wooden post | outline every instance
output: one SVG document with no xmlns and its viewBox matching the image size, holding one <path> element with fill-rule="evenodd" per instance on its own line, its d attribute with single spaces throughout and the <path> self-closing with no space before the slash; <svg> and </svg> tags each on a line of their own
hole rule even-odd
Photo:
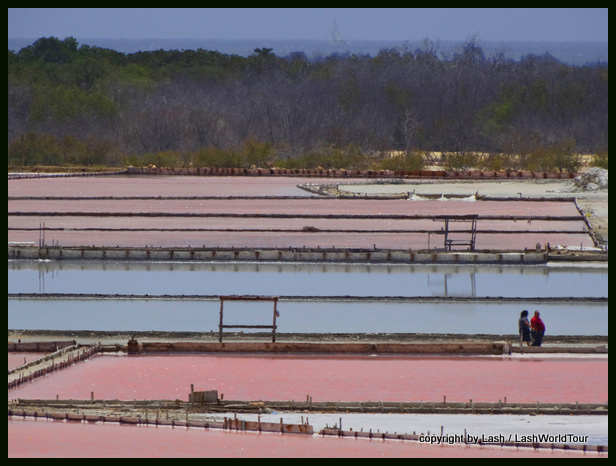
<svg viewBox="0 0 616 466">
<path fill-rule="evenodd" d="M 220 296 L 220 309 L 219 328 L 219 342 L 222 342 L 223 338 L 223 308 L 224 298 Z"/>
<path fill-rule="evenodd" d="M 522 353 L 523 351 L 523 333 L 524 332 L 520 331 L 519 344 L 521 351 Z"/>
<path fill-rule="evenodd" d="M 272 335 L 272 342 L 275 342 L 276 336 L 276 326 L 277 308 L 277 302 L 278 298 L 276 296 L 274 299 L 273 322 Z"/>
</svg>

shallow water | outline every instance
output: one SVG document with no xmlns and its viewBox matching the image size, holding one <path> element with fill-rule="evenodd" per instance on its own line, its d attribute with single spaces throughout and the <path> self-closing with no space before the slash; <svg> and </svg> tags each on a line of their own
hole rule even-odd
<svg viewBox="0 0 616 466">
<path fill-rule="evenodd" d="M 278 302 L 277 332 L 352 333 L 454 333 L 517 334 L 517 317 L 522 309 L 539 309 L 548 329 L 547 335 L 607 335 L 607 304 L 569 303 L 506 303 L 464 302 L 442 303 L 396 302 L 327 302 L 327 296 L 365 296 L 558 297 L 607 297 L 607 268 L 587 268 L 532 266 L 528 267 L 502 266 L 287 264 L 62 262 L 20 262 L 8 262 L 8 293 L 84 293 L 152 295 L 178 294 L 211 296 L 228 295 L 320 296 L 311 302 L 287 300 Z M 18 329 L 218 332 L 220 305 L 217 299 L 169 301 L 155 299 L 107 300 L 46 300 L 8 299 L 8 329 Z M 272 321 L 272 304 L 227 302 L 224 309 L 224 324 L 269 325 Z"/>
<path fill-rule="evenodd" d="M 93 423 L 95 424 L 71 423 L 62 421 L 24 420 L 16 417 L 8 420 L 8 457 L 45 457 L 93 457 L 144 458 L 148 457 L 243 458 L 358 458 L 381 457 L 385 458 L 434 457 L 492 457 L 581 458 L 590 455 L 571 451 L 524 448 L 472 447 L 461 445 L 430 445 L 426 443 L 357 439 L 343 439 L 313 435 L 303 435 L 194 429 Z M 600 456 L 592 453 L 592 457 Z"/>
<path fill-rule="evenodd" d="M 551 335 L 607 335 L 608 304 L 537 304 L 511 303 L 361 303 L 339 302 L 285 302 L 278 302 L 277 333 L 448 333 L 508 335 L 517 334 L 517 320 L 522 309 L 539 309 L 547 328 L 546 343 Z M 218 301 L 107 300 L 30 300 L 8 299 L 8 329 L 27 329 L 113 331 L 138 331 L 218 332 L 220 305 Z M 273 308 L 271 303 L 246 303 L 228 302 L 224 308 L 224 325 L 271 325 Z M 242 329 L 247 333 L 254 330 Z"/>
<path fill-rule="evenodd" d="M 216 295 L 243 294 L 287 296 L 440 296 L 566 297 L 608 297 L 608 268 L 527 266 L 475 265 L 391 265 L 365 264 L 255 263 L 101 262 L 74 261 L 8 261 L 8 293 L 93 293 L 116 294 L 183 294 Z"/>
<path fill-rule="evenodd" d="M 216 390 L 226 400 L 306 400 L 307 394 L 315 401 L 442 401 L 444 395 L 448 401 L 464 402 L 469 400 L 495 402 L 504 397 L 511 403 L 551 402 L 556 403 L 606 403 L 608 398 L 608 358 L 543 358 L 442 356 L 274 355 L 101 355 L 62 371 L 50 375 L 39 381 L 21 386 L 8 392 L 9 399 L 54 399 L 58 394 L 61 399 L 89 399 L 93 391 L 95 399 L 177 399 L 186 400 L 192 383 L 196 390 Z"/>
</svg>

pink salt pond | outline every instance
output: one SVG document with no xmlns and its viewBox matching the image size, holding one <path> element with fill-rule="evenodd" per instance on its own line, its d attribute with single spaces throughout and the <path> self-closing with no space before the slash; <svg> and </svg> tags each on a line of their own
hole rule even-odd
<svg viewBox="0 0 616 466">
<path fill-rule="evenodd" d="M 211 355 L 191 355 L 99 356 L 8 392 L 9 399 L 49 399 L 56 398 L 89 399 L 93 391 L 95 399 L 173 399 L 186 400 L 192 383 L 196 390 L 215 390 L 227 400 L 305 400 L 308 394 L 315 401 L 441 401 L 445 395 L 448 401 L 482 401 L 495 402 L 506 397 L 507 402 L 608 403 L 608 358 L 522 357 L 495 357 L 381 356 Z"/>
<path fill-rule="evenodd" d="M 537 244 L 589 247 L 595 246 L 573 201 L 496 201 L 432 200 L 334 199 L 311 196 L 296 186 L 303 182 L 320 180 L 277 177 L 102 177 L 17 180 L 9 182 L 9 242 L 38 242 L 40 225 L 47 227 L 45 240 L 63 246 L 142 247 L 146 245 L 165 247 L 183 247 L 332 248 L 432 249 L 443 246 L 443 220 L 433 221 L 433 216 L 479 215 L 476 249 L 534 249 Z M 398 216 L 418 216 L 430 218 L 409 219 Z M 304 227 L 314 228 L 304 232 Z"/>
<path fill-rule="evenodd" d="M 91 424 L 41 420 L 36 421 L 14 418 L 8 420 L 8 457 L 99 457 L 165 457 L 169 458 L 196 457 L 231 458 L 284 457 L 288 458 L 317 457 L 361 458 L 374 457 L 392 458 L 399 457 L 543 457 L 547 458 L 576 457 L 607 457 L 607 455 L 529 448 L 473 447 L 461 445 L 432 445 L 406 441 L 357 439 L 343 439 L 313 435 L 243 432 L 147 426 L 141 427 L 99 423 Z"/>
<path fill-rule="evenodd" d="M 44 356 L 46 353 L 24 352 L 8 352 L 8 370 L 11 370 L 28 363 L 30 363 Z"/>
<path fill-rule="evenodd" d="M 441 400 L 444 394 L 449 401 L 495 401 L 506 396 L 508 402 L 607 402 L 607 358 L 534 357 L 529 355 L 521 357 L 369 356 L 209 355 L 101 355 L 8 392 L 10 398 L 59 398 L 89 399 L 93 391 L 95 399 L 186 399 L 192 383 L 196 390 L 217 390 L 225 399 L 256 400 L 305 400 L 309 394 L 314 401 L 339 400 L 352 401 Z M 608 454 L 589 454 L 559 450 L 486 446 L 443 445 L 439 446 L 407 441 L 358 439 L 289 434 L 223 431 L 212 429 L 119 425 L 114 423 L 84 423 L 13 417 L 8 420 L 8 457 L 534 457 L 600 457 Z"/>
</svg>

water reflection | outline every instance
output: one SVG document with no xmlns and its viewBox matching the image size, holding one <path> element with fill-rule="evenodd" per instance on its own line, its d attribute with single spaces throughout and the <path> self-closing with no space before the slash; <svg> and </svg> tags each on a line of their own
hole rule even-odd
<svg viewBox="0 0 616 466">
<path fill-rule="evenodd" d="M 547 326 L 547 339 L 551 335 L 607 335 L 608 304 L 577 304 L 473 303 L 464 303 L 302 302 L 278 302 L 279 315 L 277 319 L 278 333 L 440 333 L 511 335 L 517 334 L 517 320 L 522 309 L 540 309 L 542 318 Z M 8 329 L 41 330 L 143 331 L 218 332 L 220 304 L 216 301 L 108 300 L 32 300 L 8 299 Z M 271 324 L 272 308 L 271 303 L 243 303 L 225 305 L 225 324 Z"/>
<path fill-rule="evenodd" d="M 269 263 L 137 262 L 75 261 L 8 261 L 8 293 L 91 293 L 114 294 L 185 294 L 218 295 L 241 294 L 303 296 L 433 296 L 574 297 L 608 297 L 608 268 L 586 267 L 573 267 L 478 265 L 416 265 Z"/>
</svg>

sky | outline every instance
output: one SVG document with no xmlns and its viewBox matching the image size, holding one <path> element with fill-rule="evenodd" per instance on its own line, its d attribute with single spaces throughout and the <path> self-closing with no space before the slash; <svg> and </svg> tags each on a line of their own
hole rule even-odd
<svg viewBox="0 0 616 466">
<path fill-rule="evenodd" d="M 474 38 L 485 41 L 608 41 L 608 8 L 602 8 L 413 8 L 179 8 L 175 9 L 145 8 L 8 8 L 8 38 L 36 38 L 53 36 L 62 39 L 67 37 L 82 38 L 113 38 L 134 39 L 138 38 L 219 39 L 314 39 L 329 40 L 335 20 L 343 40 L 378 40 L 411 41 L 427 39 L 434 40 L 467 40 Z"/>
</svg>

